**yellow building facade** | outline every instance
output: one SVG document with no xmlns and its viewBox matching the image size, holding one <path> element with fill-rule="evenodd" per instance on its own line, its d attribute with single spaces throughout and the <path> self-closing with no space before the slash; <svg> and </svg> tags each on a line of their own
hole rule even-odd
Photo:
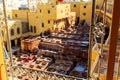
<svg viewBox="0 0 120 80">
<path fill-rule="evenodd" d="M 27 22 L 24 22 L 20 20 L 8 20 L 7 24 L 8 23 L 9 34 L 11 42 L 11 45 L 14 46 L 20 45 L 20 43 L 21 39 L 22 39 L 29 36 L 29 28 L 27 24 Z M 4 33 L 5 28 L 3 26 L 3 30 L 4 41 L 7 42 L 7 35 L 6 37 L 7 33 L 5 31 Z M 28 28 L 27 29 L 27 27 L 28 27 Z"/>
<path fill-rule="evenodd" d="M 38 35 L 45 32 L 46 31 L 50 30 L 52 32 L 58 32 L 65 28 L 66 27 L 74 26 L 76 21 L 78 23 L 83 20 L 87 20 L 85 21 L 90 22 L 91 12 L 91 3 L 85 2 L 77 2 L 63 3 L 59 3 L 55 0 L 52 1 L 46 4 L 40 4 L 42 3 L 37 4 L 37 7 L 35 11 L 31 11 L 26 8 L 19 8 L 19 10 L 12 10 L 12 12 L 11 14 L 9 13 L 11 21 L 8 21 L 9 31 L 10 29 L 10 34 L 14 31 L 14 35 L 10 35 L 10 36 L 11 41 L 12 45 L 16 45 L 20 43 L 19 41 L 23 38 L 27 37 L 31 35 L 33 36 Z M 20 32 L 19 34 L 17 33 L 18 31 Z M 19 26 L 19 31 L 18 29 Z"/>
<path fill-rule="evenodd" d="M 29 12 L 28 17 L 29 15 L 29 26 L 31 33 L 31 35 L 38 35 L 42 32 L 49 30 L 52 31 L 56 30 L 60 31 L 60 29 L 62 29 L 66 26 L 67 20 L 69 17 L 72 21 L 73 19 L 73 23 L 68 23 L 70 24 L 74 24 L 75 20 L 75 12 L 71 12 L 70 8 L 70 4 L 56 4 L 58 5 L 54 4 L 39 4 L 38 3 L 37 8 L 35 12 Z"/>
<path fill-rule="evenodd" d="M 83 20 L 86 20 L 89 24 L 91 20 L 91 13 L 92 9 L 91 11 L 92 7 L 92 6 L 90 2 L 73 2 L 69 3 L 71 4 L 71 11 L 76 12 L 76 19 L 77 23 L 78 23 Z"/>
<path fill-rule="evenodd" d="M 22 20 L 23 21 L 27 21 L 28 19 L 28 10 L 12 10 L 12 19 Z"/>
</svg>

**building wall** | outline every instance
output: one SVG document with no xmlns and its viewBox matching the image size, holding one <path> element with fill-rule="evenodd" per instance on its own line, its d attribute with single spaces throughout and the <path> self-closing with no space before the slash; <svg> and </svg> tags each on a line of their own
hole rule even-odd
<svg viewBox="0 0 120 80">
<path fill-rule="evenodd" d="M 20 20 L 27 21 L 28 15 L 28 11 L 26 10 L 12 10 L 12 19 L 16 19 Z"/>
<path fill-rule="evenodd" d="M 55 25 L 54 26 L 54 30 L 55 32 L 59 32 L 60 30 L 65 28 L 65 19 L 59 19 L 61 20 L 57 20 Z"/>
<path fill-rule="evenodd" d="M 6 16 L 7 14 L 8 19 L 12 19 L 12 12 L 11 11 L 7 11 Z"/>
<path fill-rule="evenodd" d="M 29 32 L 23 33 L 21 32 L 23 31 L 22 28 L 22 22 L 24 21 L 16 20 L 9 20 L 8 22 L 8 26 L 9 32 L 10 40 L 14 42 L 15 45 L 13 46 L 18 45 L 18 39 L 20 39 L 21 41 L 21 39 L 29 36 L 30 35 Z M 4 40 L 6 43 L 7 40 L 7 36 L 5 35 L 8 35 L 4 32 L 3 36 L 4 34 Z M 19 27 L 19 32 L 18 30 Z M 3 30 L 5 30 L 4 28 Z"/>
<path fill-rule="evenodd" d="M 56 19 L 56 14 L 57 16 L 56 11 L 56 5 L 44 4 L 39 4 L 37 7 L 37 12 L 41 17 L 42 15 L 42 18 L 44 18 L 47 19 L 45 18 L 52 19 Z M 43 17 L 43 16 L 44 16 L 45 17 Z"/>
<path fill-rule="evenodd" d="M 90 23 L 91 19 L 92 7 L 91 3 L 83 2 L 81 2 L 80 5 L 80 20 L 85 20 Z"/>
<path fill-rule="evenodd" d="M 57 13 L 57 18 L 55 19 L 60 19 L 64 18 L 69 17 L 71 10 L 70 9 L 70 5 L 68 4 L 58 4 L 57 6 L 57 10 L 56 15 Z"/>
<path fill-rule="evenodd" d="M 99 1 L 101 0 L 96 0 L 96 6 L 97 4 L 100 8 L 102 5 L 104 0 Z"/>
<path fill-rule="evenodd" d="M 90 23 L 91 14 L 92 8 L 92 6 L 90 2 L 73 2 L 69 3 L 71 4 L 71 10 L 72 12 L 76 12 L 76 17 L 78 17 L 79 19 L 79 21 L 84 20 L 85 20 Z M 83 7 L 86 6 L 85 8 Z M 84 16 L 84 14 L 85 14 L 85 15 Z M 77 19 L 78 18 L 76 18 L 76 19 Z"/>
<path fill-rule="evenodd" d="M 76 13 L 75 12 L 71 12 L 70 15 L 70 20 L 71 26 L 74 26 L 75 24 L 76 17 Z"/>
<path fill-rule="evenodd" d="M 51 0 L 49 1 L 53 4 L 57 4 L 57 1 L 59 0 Z"/>
<path fill-rule="evenodd" d="M 13 40 L 17 38 L 20 38 L 22 33 L 21 30 L 22 32 L 22 28 L 21 21 L 9 21 L 8 24 L 9 25 L 9 29 L 10 39 Z M 17 34 L 17 28 L 21 29 L 20 30 L 20 32 L 21 33 Z M 14 35 L 11 35 L 11 29 L 15 30 L 14 31 L 14 33 L 13 31 Z"/>
<path fill-rule="evenodd" d="M 36 28 L 36 34 L 33 29 L 31 32 L 31 35 L 38 35 L 42 32 L 47 31 L 47 30 L 52 28 L 54 23 L 54 21 L 56 18 L 56 5 L 52 5 L 46 4 L 47 5 L 41 4 L 40 3 L 37 7 L 37 8 L 36 12 L 29 12 L 28 16 L 29 14 L 29 26 L 30 30 L 34 28 L 30 28 L 35 26 Z M 43 27 L 41 26 L 44 25 Z"/>
<path fill-rule="evenodd" d="M 29 18 L 28 22 L 29 20 L 29 25 L 30 35 L 34 34 L 32 35 L 37 34 L 38 34 L 38 32 L 42 31 L 39 29 L 40 21 L 41 20 L 40 16 L 37 15 L 37 13 L 31 12 L 29 13 L 28 14 Z M 36 27 L 36 33 L 34 32 L 34 27 Z M 33 30 L 31 30 L 31 26 L 32 28 Z"/>
<path fill-rule="evenodd" d="M 80 17 L 80 2 L 72 2 L 70 3 L 71 9 L 72 12 L 76 12 L 76 17 Z"/>
<path fill-rule="evenodd" d="M 38 35 L 42 32 L 49 30 L 54 31 L 54 30 L 56 27 L 56 26 L 60 28 L 60 29 L 66 26 L 67 20 L 68 22 L 69 27 L 71 25 L 72 27 L 75 23 L 75 16 L 77 16 L 81 20 L 86 19 L 84 20 L 90 21 L 90 16 L 91 16 L 90 12 L 91 12 L 90 8 L 91 8 L 89 3 L 83 2 L 72 2 L 69 4 L 56 4 L 58 5 L 54 4 L 40 4 L 40 2 L 37 6 L 36 11 L 33 12 L 31 11 L 28 12 L 27 10 L 13 10 L 12 13 L 12 19 L 17 19 L 23 21 L 28 21 L 29 23 L 29 28 L 30 32 L 29 35 Z M 85 17 L 84 15 L 83 17 L 83 13 L 86 13 Z M 86 8 L 83 8 L 84 5 L 86 5 Z M 56 0 L 53 0 L 53 2 L 56 2 Z M 12 38 L 14 38 L 13 36 Z"/>
<path fill-rule="evenodd" d="M 30 12 L 28 13 L 29 19 L 29 28 L 31 32 L 30 34 L 33 35 L 38 35 L 42 32 L 49 30 L 54 31 L 55 28 L 53 27 L 57 27 L 56 26 L 61 28 L 61 26 L 64 26 L 65 28 L 65 23 L 64 19 L 71 16 L 76 16 L 75 15 L 75 13 L 73 13 L 73 15 L 71 13 L 70 8 L 70 4 L 60 4 L 56 5 L 52 4 L 54 5 L 48 4 L 38 4 L 37 6 L 37 10 L 34 12 Z M 36 32 L 34 32 L 34 27 L 36 27 Z M 62 20 L 64 21 L 61 21 Z M 56 23 L 57 22 L 59 23 Z M 45 26 L 42 26 L 43 25 Z"/>
<path fill-rule="evenodd" d="M 107 4 L 107 12 L 111 13 L 112 15 L 113 8 L 113 4 Z"/>
</svg>

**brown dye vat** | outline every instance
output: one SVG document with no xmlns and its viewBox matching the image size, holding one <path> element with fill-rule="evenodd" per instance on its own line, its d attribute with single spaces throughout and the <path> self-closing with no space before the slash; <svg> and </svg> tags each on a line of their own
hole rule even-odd
<svg viewBox="0 0 120 80">
<path fill-rule="evenodd" d="M 43 53 L 42 54 L 47 56 L 52 57 L 56 54 L 58 53 L 54 52 L 48 50 Z"/>
<path fill-rule="evenodd" d="M 69 75 L 77 77 L 81 77 L 86 76 L 82 74 L 86 71 L 84 70 L 86 70 L 85 63 L 78 63 L 76 67 L 74 67 L 74 68 L 70 73 Z"/>
<path fill-rule="evenodd" d="M 60 64 L 64 63 L 64 60 L 56 60 L 55 62 L 56 64 Z"/>
<path fill-rule="evenodd" d="M 84 77 L 82 75 L 82 73 L 76 71 L 72 71 L 74 72 L 70 73 L 70 76 L 80 77 Z"/>
<path fill-rule="evenodd" d="M 32 68 L 35 66 L 33 65 L 28 66 L 31 68 Z"/>
<path fill-rule="evenodd" d="M 34 48 L 33 51 L 33 53 L 38 53 L 39 49 L 38 48 Z"/>
<path fill-rule="evenodd" d="M 63 60 L 56 60 L 56 62 L 48 67 L 47 71 L 57 72 L 58 73 L 63 74 L 67 74 L 68 72 L 71 68 L 73 64 L 72 62 Z"/>
<path fill-rule="evenodd" d="M 45 61 L 50 62 L 53 60 L 50 58 L 45 58 Z"/>
<path fill-rule="evenodd" d="M 37 58 L 38 61 L 42 61 L 46 58 L 42 57 Z"/>
<path fill-rule="evenodd" d="M 22 73 L 22 76 L 25 77 L 26 77 L 27 74 L 26 73 Z"/>
<path fill-rule="evenodd" d="M 27 54 L 23 54 L 22 56 L 21 54 L 21 58 L 27 58 L 29 56 Z"/>
<path fill-rule="evenodd" d="M 72 62 L 68 61 L 68 62 L 63 60 L 59 60 L 61 61 L 57 60 L 54 65 L 55 65 L 56 69 L 57 67 L 57 72 L 60 72 L 61 69 L 62 73 L 63 71 L 65 75 L 71 68 L 73 64 Z"/>
<path fill-rule="evenodd" d="M 22 54 L 18 54 L 15 56 L 19 58 L 21 55 Z"/>
<path fill-rule="evenodd" d="M 55 59 L 60 59 L 60 55 L 57 54 L 55 55 L 54 56 Z"/>
<path fill-rule="evenodd" d="M 60 59 L 65 60 L 67 60 L 67 56 L 64 56 L 60 55 Z"/>
<path fill-rule="evenodd" d="M 79 49 L 76 49 L 72 47 L 70 48 L 71 47 L 66 48 L 68 47 L 64 48 L 63 53 L 71 53 L 69 52 L 76 54 L 77 53 L 78 54 L 79 53 Z"/>
<path fill-rule="evenodd" d="M 58 70 L 60 71 L 56 71 L 60 74 L 65 74 L 63 75 L 67 74 L 67 71 L 62 70 Z"/>
<path fill-rule="evenodd" d="M 22 79 L 24 78 L 20 75 L 21 76 L 16 76 L 19 78 L 17 79 Z"/>
<path fill-rule="evenodd" d="M 44 61 L 41 63 L 42 66 L 46 66 L 48 62 Z"/>
<path fill-rule="evenodd" d="M 45 48 L 58 50 L 60 49 L 60 46 L 58 44 L 48 43 L 40 42 L 39 46 L 42 48 Z"/>
<path fill-rule="evenodd" d="M 42 66 L 38 65 L 37 64 L 36 68 L 41 69 L 42 69 Z"/>
<path fill-rule="evenodd" d="M 18 66 L 24 66 L 22 64 L 18 64 Z"/>
<path fill-rule="evenodd" d="M 83 53 L 82 56 L 82 58 L 87 59 L 88 59 L 88 53 Z"/>
<path fill-rule="evenodd" d="M 22 58 L 18 58 L 17 60 L 18 62 L 22 61 Z"/>
<path fill-rule="evenodd" d="M 56 69 L 55 68 L 51 68 L 51 67 L 47 69 L 47 71 L 54 72 L 56 72 Z"/>
<path fill-rule="evenodd" d="M 67 58 L 68 60 L 73 61 L 75 61 L 73 60 L 77 57 L 73 55 L 68 55 Z"/>
<path fill-rule="evenodd" d="M 81 61 L 81 58 L 75 58 L 74 61 L 79 62 Z"/>
<path fill-rule="evenodd" d="M 61 44 L 61 42 L 60 41 L 56 41 L 57 44 Z"/>
<path fill-rule="evenodd" d="M 23 79 L 26 80 L 30 80 L 27 78 Z"/>
<path fill-rule="evenodd" d="M 38 60 L 34 63 L 37 64 L 39 64 L 43 61 L 38 61 Z"/>
<path fill-rule="evenodd" d="M 13 60 L 16 60 L 16 58 L 13 58 Z"/>
</svg>

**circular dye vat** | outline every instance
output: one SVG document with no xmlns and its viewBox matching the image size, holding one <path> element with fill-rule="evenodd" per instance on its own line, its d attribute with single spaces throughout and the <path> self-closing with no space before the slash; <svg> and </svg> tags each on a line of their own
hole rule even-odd
<svg viewBox="0 0 120 80">
<path fill-rule="evenodd" d="M 85 67 L 80 65 L 79 65 L 74 69 L 79 72 L 83 72 L 85 69 Z"/>
</svg>

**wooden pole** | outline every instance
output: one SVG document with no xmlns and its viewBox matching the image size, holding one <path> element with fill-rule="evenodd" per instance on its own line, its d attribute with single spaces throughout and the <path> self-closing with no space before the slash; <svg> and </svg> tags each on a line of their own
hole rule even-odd
<svg viewBox="0 0 120 80">
<path fill-rule="evenodd" d="M 92 13 L 91 17 L 92 15 L 91 20 L 91 24 L 89 38 L 89 44 L 88 57 L 88 75 L 87 76 L 88 80 L 92 79 L 91 78 L 91 62 L 92 52 L 92 48 L 93 46 L 92 45 L 94 36 L 93 38 L 93 32 L 95 24 L 95 12 L 96 0 L 92 0 Z"/>
<path fill-rule="evenodd" d="M 120 0 L 114 0 L 114 3 L 112 17 L 112 22 L 111 27 L 110 38 L 109 49 L 108 58 L 107 73 L 106 80 L 113 80 L 114 70 L 115 61 L 116 49 L 117 45 L 118 33 L 119 25 L 120 11 Z"/>
<path fill-rule="evenodd" d="M 28 9 L 30 9 L 30 5 L 29 4 L 31 3 L 29 2 L 31 1 L 27 0 Z"/>
<path fill-rule="evenodd" d="M 3 6 L 4 18 L 5 23 L 6 27 L 5 25 L 7 36 L 6 34 L 7 38 L 7 45 L 8 51 L 10 58 L 10 70 L 12 78 L 12 80 L 13 80 L 13 76 L 12 65 L 12 51 L 11 47 L 10 36 L 8 26 L 6 14 L 5 1 L 6 0 L 2 0 Z"/>
<path fill-rule="evenodd" d="M 0 26 L 0 80 L 7 80 L 6 69 L 6 67 L 4 58 L 4 54 L 3 45 L 2 34 L 1 30 L 2 31 Z"/>
</svg>

